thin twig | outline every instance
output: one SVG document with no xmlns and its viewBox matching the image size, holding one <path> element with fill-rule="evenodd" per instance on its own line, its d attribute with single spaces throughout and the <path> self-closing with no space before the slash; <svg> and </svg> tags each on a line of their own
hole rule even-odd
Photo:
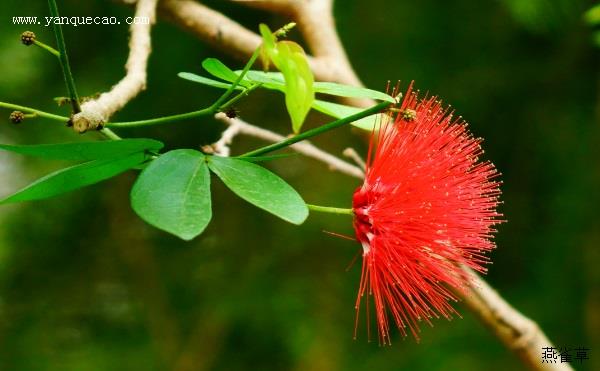
<svg viewBox="0 0 600 371">
<path fill-rule="evenodd" d="M 359 166 L 363 169 L 366 169 L 366 164 L 365 162 L 357 152 L 353 148 L 349 147 L 344 150 L 343 153 L 344 156 L 351 159 L 352 160 Z"/>
<path fill-rule="evenodd" d="M 347 175 L 362 179 L 364 175 L 363 171 L 359 168 L 332 155 L 322 150 L 306 141 L 302 142 L 296 143 L 289 147 L 306 156 L 320 161 L 328 165 L 331 170 L 338 171 Z M 250 124 L 238 118 L 229 118 L 223 113 L 215 114 L 215 118 L 230 126 L 235 124 L 238 128 L 238 134 L 242 134 L 258 138 L 270 142 L 276 143 L 286 139 L 286 137 L 273 132 Z"/>
<path fill-rule="evenodd" d="M 224 156 L 230 156 L 230 146 L 235 136 L 240 133 L 240 125 L 239 120 L 234 120 L 226 130 L 222 134 L 220 139 L 212 145 L 214 152 L 219 155 Z"/>
</svg>

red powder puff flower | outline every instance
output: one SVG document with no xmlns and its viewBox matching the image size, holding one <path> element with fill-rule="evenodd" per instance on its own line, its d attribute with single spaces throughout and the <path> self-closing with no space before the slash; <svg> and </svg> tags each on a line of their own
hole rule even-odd
<svg viewBox="0 0 600 371">
<path fill-rule="evenodd" d="M 389 325 L 392 319 L 405 337 L 407 326 L 418 341 L 418 322 L 423 321 L 431 325 L 430 319 L 442 316 L 449 319 L 456 313 L 448 302 L 456 300 L 447 287 L 453 287 L 464 291 L 470 281 L 460 266 L 466 266 L 484 273 L 486 269 L 481 265 L 488 262 L 487 252 L 495 247 L 491 241 L 494 225 L 500 222 L 496 210 L 500 193 L 499 182 L 493 180 L 498 174 L 491 162 L 479 162 L 481 140 L 472 136 L 461 118 L 453 118 L 452 114 L 435 96 L 420 100 L 410 85 L 394 120 L 390 119 L 381 123 L 380 130 L 372 135 L 364 184 L 356 190 L 353 197 L 354 225 L 357 238 L 363 247 L 363 262 L 361 280 L 356 304 L 357 326 L 361 299 L 367 294 L 367 319 L 369 315 L 369 295 L 374 302 L 379 339 L 382 344 L 390 344 Z"/>
</svg>

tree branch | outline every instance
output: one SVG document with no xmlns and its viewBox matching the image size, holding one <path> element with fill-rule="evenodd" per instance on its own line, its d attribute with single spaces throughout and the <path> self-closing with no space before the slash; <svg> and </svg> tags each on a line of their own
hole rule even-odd
<svg viewBox="0 0 600 371">
<path fill-rule="evenodd" d="M 123 108 L 126 104 L 146 88 L 147 72 L 147 65 L 151 49 L 151 38 L 150 33 L 152 25 L 155 24 L 157 0 L 137 0 L 135 16 L 139 19 L 146 17 L 150 22 L 133 24 L 130 28 L 129 56 L 126 65 L 126 76 L 108 92 L 101 94 L 99 98 L 85 103 L 81 106 L 82 112 L 73 116 L 72 120 L 74 129 L 80 133 L 100 127 L 116 112 Z"/>
<path fill-rule="evenodd" d="M 554 346 L 536 323 L 522 314 L 502 298 L 496 291 L 471 269 L 463 266 L 462 269 L 470 280 L 471 286 L 466 294 L 454 289 L 455 294 L 461 297 L 466 307 L 498 337 L 503 344 L 520 358 L 524 364 L 533 370 L 543 370 L 562 371 L 573 370 L 569 363 L 542 363 L 542 348 Z"/>
<path fill-rule="evenodd" d="M 239 134 L 241 129 L 240 124 L 237 120 L 230 123 L 230 125 L 222 134 L 220 139 L 212 145 L 214 152 L 219 155 L 224 156 L 230 156 L 230 146 L 235 136 Z"/>
<path fill-rule="evenodd" d="M 160 0 L 159 7 L 160 14 L 205 42 L 241 60 L 247 60 L 261 43 L 261 37 L 257 34 L 251 31 L 222 14 L 199 3 L 191 0 Z"/>
</svg>

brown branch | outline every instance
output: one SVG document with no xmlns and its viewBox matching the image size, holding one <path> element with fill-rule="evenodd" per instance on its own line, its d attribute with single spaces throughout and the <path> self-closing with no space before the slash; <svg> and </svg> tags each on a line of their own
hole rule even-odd
<svg viewBox="0 0 600 371">
<path fill-rule="evenodd" d="M 130 28 L 129 56 L 126 65 L 126 76 L 108 92 L 102 94 L 96 99 L 82 104 L 82 111 L 72 117 L 73 129 L 81 133 L 91 129 L 96 129 L 106 122 L 116 112 L 123 108 L 127 103 L 138 95 L 146 86 L 148 58 L 151 52 L 151 38 L 150 34 L 151 28 L 155 21 L 156 9 L 158 0 L 138 0 L 136 7 L 135 17 L 146 18 L 150 22 L 133 24 Z"/>
<path fill-rule="evenodd" d="M 255 33 L 247 29 L 224 15 L 197 2 L 189 0 L 161 0 L 159 4 L 159 10 L 160 14 L 207 43 L 226 52 L 231 55 L 243 60 L 247 60 L 261 43 L 261 37 Z"/>
<path fill-rule="evenodd" d="M 462 297 L 464 303 L 476 317 L 488 327 L 504 345 L 518 356 L 527 367 L 533 370 L 545 370 L 562 371 L 573 370 L 569 363 L 542 363 L 542 348 L 554 346 L 536 323 L 522 314 L 507 302 L 488 284 L 477 274 L 472 270 L 466 267 L 462 267 L 471 283 L 471 287 L 466 295 L 458 290 L 454 290 L 455 294 Z"/>
<path fill-rule="evenodd" d="M 355 162 L 361 169 L 365 170 L 367 166 L 366 163 L 358 153 L 353 148 L 349 147 L 350 148 L 346 148 L 343 152 L 343 155 L 348 158 Z"/>
<path fill-rule="evenodd" d="M 232 120 L 229 123 L 229 127 L 224 131 L 223 131 L 219 140 L 212 145 L 213 151 L 217 154 L 223 156 L 230 156 L 230 146 L 233 140 L 241 131 L 241 125 L 238 121 L 240 120 Z"/>
</svg>

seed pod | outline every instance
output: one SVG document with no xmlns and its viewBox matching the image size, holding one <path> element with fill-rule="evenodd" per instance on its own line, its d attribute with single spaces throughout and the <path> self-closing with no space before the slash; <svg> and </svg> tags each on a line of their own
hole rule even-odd
<svg viewBox="0 0 600 371">
<path fill-rule="evenodd" d="M 25 115 L 23 112 L 19 111 L 14 111 L 10 114 L 9 118 L 12 123 L 17 124 L 21 123 L 25 119 Z"/>
<path fill-rule="evenodd" d="M 36 38 L 36 36 L 34 32 L 30 31 L 26 31 L 21 34 L 21 41 L 24 45 L 28 46 L 33 44 Z"/>
</svg>

